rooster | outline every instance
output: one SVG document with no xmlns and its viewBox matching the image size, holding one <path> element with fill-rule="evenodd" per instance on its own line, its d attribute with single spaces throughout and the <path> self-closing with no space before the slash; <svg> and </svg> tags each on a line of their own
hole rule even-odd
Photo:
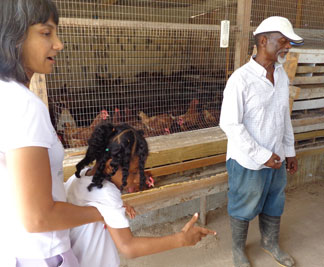
<svg viewBox="0 0 324 267">
<path fill-rule="evenodd" d="M 139 111 L 139 118 L 140 116 L 141 120 L 145 127 L 147 133 L 153 135 L 158 135 L 169 134 L 170 132 L 170 128 L 174 120 L 174 119 L 171 115 L 167 114 L 163 114 L 157 115 L 150 117 L 146 115 L 143 111 Z"/>
<path fill-rule="evenodd" d="M 181 130 L 183 131 L 190 130 L 195 127 L 196 127 L 199 122 L 200 115 L 198 111 L 197 106 L 199 102 L 197 99 L 193 99 L 190 103 L 189 107 L 186 113 L 178 116 L 177 118 L 177 122 L 180 127 Z"/>
</svg>

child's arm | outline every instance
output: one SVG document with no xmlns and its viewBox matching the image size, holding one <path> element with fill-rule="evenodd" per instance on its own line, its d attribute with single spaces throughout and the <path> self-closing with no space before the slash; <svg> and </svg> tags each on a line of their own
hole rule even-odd
<svg viewBox="0 0 324 267">
<path fill-rule="evenodd" d="M 126 228 L 118 229 L 107 226 L 110 233 L 118 250 L 127 258 L 134 258 L 147 255 L 153 254 L 164 251 L 185 246 L 192 246 L 201 240 L 201 238 L 206 236 L 207 234 L 211 234 L 216 235 L 216 232 L 200 227 L 194 225 L 198 218 L 197 212 L 186 225 L 182 229 L 180 232 L 171 235 L 160 237 L 134 237 L 131 232 L 130 228 Z"/>
</svg>

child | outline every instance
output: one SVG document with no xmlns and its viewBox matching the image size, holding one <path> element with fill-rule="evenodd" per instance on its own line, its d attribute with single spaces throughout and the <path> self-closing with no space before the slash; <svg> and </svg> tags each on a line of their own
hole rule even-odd
<svg viewBox="0 0 324 267">
<path fill-rule="evenodd" d="M 125 124 L 115 126 L 107 122 L 97 126 L 88 142 L 89 146 L 84 159 L 77 164 L 77 172 L 66 183 L 66 189 L 69 202 L 78 205 L 93 205 L 100 211 L 106 223 L 106 227 L 101 223 L 92 223 L 71 229 L 72 248 L 82 267 L 97 266 L 115 267 L 119 265 L 119 258 L 117 250 L 127 257 L 132 258 L 156 253 L 179 247 L 194 245 L 208 234 L 216 234 L 215 232 L 193 225 L 198 217 L 197 213 L 185 226 L 180 233 L 162 237 L 134 237 L 129 227 L 129 223 L 125 215 L 125 210 L 121 196 L 122 191 L 132 192 L 137 191 L 144 186 L 146 179 L 144 172 L 144 167 L 148 152 L 148 145 L 142 133 Z M 95 165 L 91 168 L 85 166 L 95 161 Z M 129 212 L 132 218 L 135 214 L 131 208 Z"/>
<path fill-rule="evenodd" d="M 33 73 L 49 74 L 53 71 L 56 55 L 63 49 L 63 45 L 57 35 L 57 26 L 59 22 L 59 17 L 55 4 L 50 0 L 0 0 L 0 123 L 1 127 L 0 136 L 0 209 L 5 218 L 0 221 L 0 266 L 56 266 L 73 267 L 78 266 L 77 260 L 71 249 L 69 234 L 69 228 L 92 222 L 101 221 L 102 217 L 96 208 L 76 206 L 66 202 L 66 198 L 63 181 L 63 164 L 64 150 L 51 123 L 48 110 L 44 103 L 32 92 L 28 89 Z"/>
</svg>

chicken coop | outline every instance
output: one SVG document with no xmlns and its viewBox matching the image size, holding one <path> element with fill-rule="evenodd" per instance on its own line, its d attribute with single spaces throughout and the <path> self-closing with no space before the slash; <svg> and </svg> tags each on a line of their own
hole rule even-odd
<svg viewBox="0 0 324 267">
<path fill-rule="evenodd" d="M 264 18 L 274 15 L 286 16 L 292 23 L 297 33 L 305 39 L 304 47 L 295 47 L 285 67 L 291 79 L 292 114 L 299 157 L 310 156 L 305 161 L 317 162 L 317 166 L 323 165 L 323 157 L 317 157 L 324 153 L 324 22 L 322 18 L 324 8 L 320 0 L 119 0 L 55 0 L 60 14 L 59 35 L 64 44 L 64 49 L 57 57 L 55 71 L 49 75 L 34 75 L 32 87 L 48 105 L 52 122 L 66 150 L 65 176 L 69 177 L 74 171 L 74 166 L 82 156 L 93 128 L 101 121 L 108 120 L 114 123 L 127 123 L 143 131 L 149 143 L 150 153 L 146 167 L 156 179 L 156 185 L 162 187 L 175 181 L 174 187 L 166 187 L 164 198 L 170 200 L 178 196 L 180 202 L 226 189 L 226 174 L 217 175 L 218 166 L 224 166 L 226 150 L 226 137 L 218 126 L 223 91 L 227 80 L 234 70 L 245 63 L 253 53 L 253 31 Z M 145 196 L 135 200 L 144 207 Z M 158 199 L 164 197 L 160 189 Z M 187 193 L 186 197 L 180 195 L 183 190 Z"/>
</svg>

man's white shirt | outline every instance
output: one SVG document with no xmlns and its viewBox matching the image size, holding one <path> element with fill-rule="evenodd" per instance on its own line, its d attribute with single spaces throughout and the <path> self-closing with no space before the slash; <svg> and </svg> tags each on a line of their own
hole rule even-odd
<svg viewBox="0 0 324 267">
<path fill-rule="evenodd" d="M 266 77 L 266 69 L 251 58 L 250 61 L 234 72 L 229 79 L 226 86 L 221 110 L 220 125 L 221 129 L 226 133 L 228 139 L 227 152 L 227 159 L 231 158 L 237 161 L 241 165 L 246 168 L 254 170 L 258 170 L 267 167 L 263 164 L 268 161 L 272 153 L 276 153 L 282 161 L 287 157 L 291 157 L 295 156 L 293 129 L 291 123 L 289 105 L 289 79 L 281 64 L 276 64 L 274 72 L 274 86 Z"/>
</svg>

